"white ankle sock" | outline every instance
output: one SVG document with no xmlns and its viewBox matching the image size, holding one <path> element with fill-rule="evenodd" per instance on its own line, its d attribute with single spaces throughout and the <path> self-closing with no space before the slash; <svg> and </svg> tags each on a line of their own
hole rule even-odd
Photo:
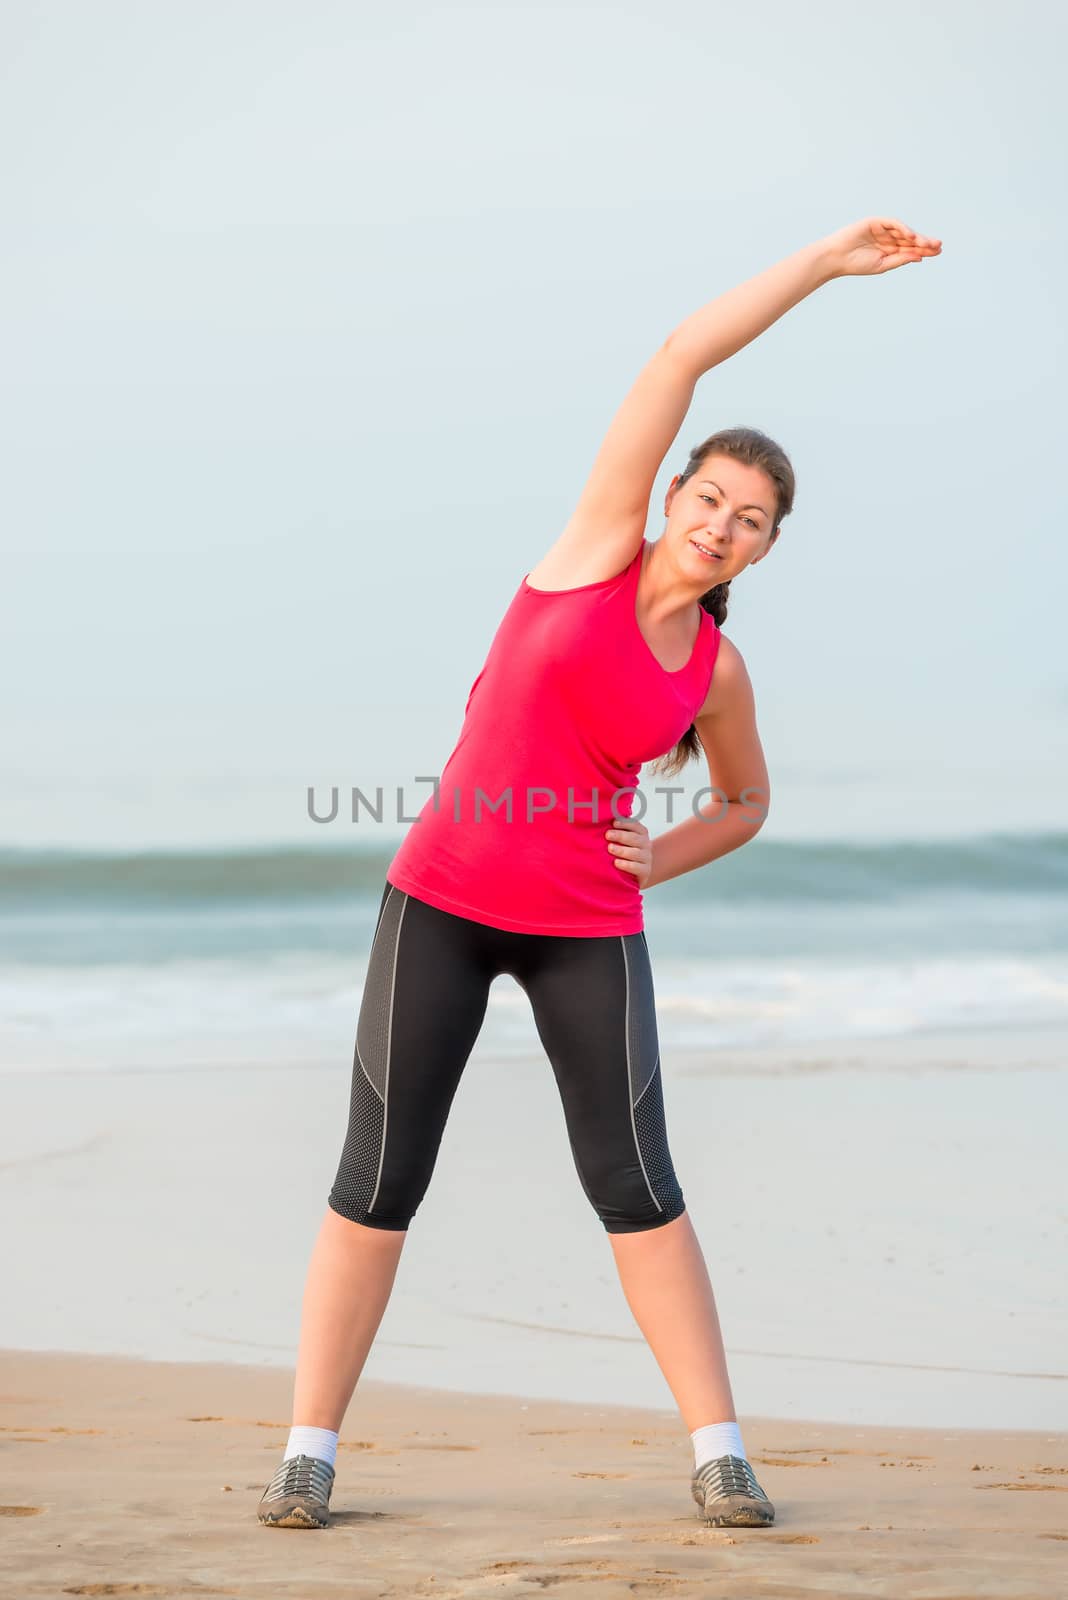
<svg viewBox="0 0 1068 1600">
<path fill-rule="evenodd" d="M 294 1424 L 291 1428 L 283 1459 L 286 1460 L 299 1454 L 311 1456 L 326 1461 L 332 1468 L 335 1464 L 338 1441 L 338 1432 L 315 1427 Z"/>
<path fill-rule="evenodd" d="M 694 1472 L 698 1471 L 706 1462 L 730 1453 L 747 1460 L 738 1423 L 734 1421 L 725 1421 L 700 1427 L 691 1434 L 694 1450 Z"/>
</svg>

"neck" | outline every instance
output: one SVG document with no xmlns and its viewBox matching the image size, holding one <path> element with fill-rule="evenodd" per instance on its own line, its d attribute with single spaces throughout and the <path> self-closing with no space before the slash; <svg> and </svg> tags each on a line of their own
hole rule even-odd
<svg viewBox="0 0 1068 1600">
<path fill-rule="evenodd" d="M 646 595 L 645 610 L 651 621 L 664 622 L 688 612 L 708 592 L 709 586 L 700 584 L 680 571 L 672 559 L 668 548 L 660 549 L 664 541 L 662 536 L 651 545 L 645 565 Z"/>
</svg>

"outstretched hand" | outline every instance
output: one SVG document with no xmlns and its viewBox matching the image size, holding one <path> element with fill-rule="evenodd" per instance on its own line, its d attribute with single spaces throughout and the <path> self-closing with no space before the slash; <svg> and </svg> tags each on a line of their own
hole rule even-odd
<svg viewBox="0 0 1068 1600">
<path fill-rule="evenodd" d="M 941 240 L 918 234 L 897 219 L 882 217 L 869 217 L 838 230 L 824 241 L 835 275 L 875 275 L 941 253 Z"/>
</svg>

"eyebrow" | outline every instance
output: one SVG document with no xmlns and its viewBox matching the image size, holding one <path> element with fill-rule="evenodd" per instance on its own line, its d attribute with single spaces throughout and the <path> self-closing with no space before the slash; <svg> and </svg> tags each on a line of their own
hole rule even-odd
<svg viewBox="0 0 1068 1600">
<path fill-rule="evenodd" d="M 754 509 L 762 513 L 766 517 L 771 516 L 762 506 L 755 504 L 751 504 L 738 508 L 742 510 Z M 699 482 L 706 483 L 717 489 L 721 495 L 725 492 L 712 480 L 698 480 Z"/>
</svg>

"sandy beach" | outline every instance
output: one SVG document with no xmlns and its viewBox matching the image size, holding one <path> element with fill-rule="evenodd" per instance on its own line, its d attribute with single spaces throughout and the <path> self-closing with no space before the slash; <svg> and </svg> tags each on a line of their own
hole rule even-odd
<svg viewBox="0 0 1068 1600">
<path fill-rule="evenodd" d="M 9 1115 L 0 1126 L 0 1199 L 17 1225 L 6 1230 L 0 1429 L 5 1594 L 441 1595 L 556 1592 L 610 1595 L 887 1596 L 932 1600 L 1006 1596 L 1061 1600 L 1068 1591 L 1068 1427 L 1062 1254 L 1064 1035 L 1039 1029 L 672 1054 L 665 1090 L 676 1161 L 713 1278 L 745 1444 L 778 1514 L 770 1530 L 710 1530 L 689 1497 L 690 1445 L 665 1382 L 625 1305 L 602 1229 L 579 1190 L 545 1059 L 476 1048 L 460 1086 L 429 1193 L 410 1230 L 393 1296 L 342 1431 L 334 1524 L 319 1537 L 260 1527 L 254 1507 L 286 1440 L 303 1277 L 343 1128 L 348 1065 L 294 1055 L 290 1065 L 198 1059 L 70 1072 L 36 1064 L 4 1074 Z M 744 1215 L 722 1196 L 745 1194 Z"/>
<path fill-rule="evenodd" d="M 1068 1434 L 862 1427 L 741 1416 L 748 1451 L 778 1511 L 772 1528 L 747 1530 L 707 1528 L 689 1494 L 689 1446 L 671 1413 L 634 1406 L 584 1406 L 363 1381 L 342 1431 L 331 1527 L 320 1531 L 265 1529 L 254 1509 L 287 1437 L 290 1373 L 278 1368 L 4 1351 L 0 1448 L 0 1570 L 10 1595 L 251 1596 L 465 1596 L 541 1594 L 614 1596 L 883 1597 L 934 1600 L 992 1597 L 1051 1600 L 1064 1595 L 1068 1529 Z"/>
</svg>

